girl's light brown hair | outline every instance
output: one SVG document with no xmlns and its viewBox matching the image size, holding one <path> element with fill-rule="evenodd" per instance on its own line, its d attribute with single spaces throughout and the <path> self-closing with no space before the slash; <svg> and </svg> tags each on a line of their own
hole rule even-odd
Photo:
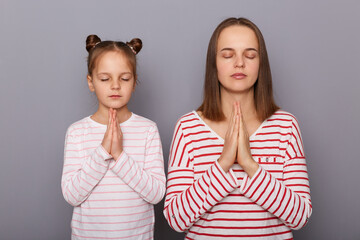
<svg viewBox="0 0 360 240">
<path fill-rule="evenodd" d="M 128 60 L 133 72 L 133 74 L 135 77 L 137 76 L 136 71 L 136 54 L 141 50 L 142 46 L 142 42 L 139 38 L 135 38 L 130 41 L 125 43 L 120 41 L 103 41 L 96 35 L 89 35 L 86 40 L 86 49 L 89 53 L 88 60 L 87 58 L 88 75 L 91 76 L 94 69 L 100 56 L 107 52 L 112 51 L 120 51 L 125 55 Z"/>
<path fill-rule="evenodd" d="M 208 46 L 206 65 L 204 88 L 204 97 L 202 105 L 197 110 L 202 112 L 202 113 L 207 119 L 215 121 L 220 121 L 225 119 L 225 117 L 221 107 L 221 101 L 220 84 L 217 75 L 216 59 L 217 43 L 220 33 L 226 28 L 234 25 L 245 26 L 253 30 L 258 40 L 259 48 L 259 55 L 260 61 L 258 78 L 254 86 L 254 94 L 255 106 L 259 120 L 263 121 L 272 115 L 279 108 L 275 103 L 273 96 L 271 71 L 264 39 L 260 30 L 253 22 L 245 18 L 228 18 L 219 24 L 213 33 Z"/>
</svg>

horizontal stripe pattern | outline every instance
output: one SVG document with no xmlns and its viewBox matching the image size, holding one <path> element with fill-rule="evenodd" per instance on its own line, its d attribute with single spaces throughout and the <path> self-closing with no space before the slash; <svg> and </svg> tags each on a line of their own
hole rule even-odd
<svg viewBox="0 0 360 240">
<path fill-rule="evenodd" d="M 258 162 L 260 167 L 251 179 L 238 164 L 234 164 L 228 173 L 224 172 L 217 161 L 222 152 L 224 141 L 205 124 L 195 111 L 180 118 L 176 125 L 170 150 L 167 189 L 164 210 L 164 214 L 169 224 L 174 230 L 187 232 L 186 239 L 216 239 L 225 237 L 231 239 L 292 239 L 291 229 L 298 229 L 305 225 L 312 212 L 308 175 L 299 126 L 295 117 L 284 111 L 278 111 L 262 123 L 259 129 L 249 138 L 252 157 Z"/>
<path fill-rule="evenodd" d="M 101 144 L 107 126 L 100 124 L 87 117 L 71 125 L 67 130 L 64 153 L 64 163 L 62 179 L 62 190 L 65 200 L 74 207 L 71 225 L 72 229 L 72 239 L 153 239 L 154 217 L 153 205 L 159 202 L 165 194 L 165 178 L 162 148 L 156 123 L 132 113 L 132 117 L 120 125 L 123 135 L 123 152 L 116 161 L 106 151 Z"/>
</svg>

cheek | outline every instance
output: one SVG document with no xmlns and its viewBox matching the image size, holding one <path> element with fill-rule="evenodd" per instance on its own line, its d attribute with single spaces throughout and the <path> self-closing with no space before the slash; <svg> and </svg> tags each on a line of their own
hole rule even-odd
<svg viewBox="0 0 360 240">
<path fill-rule="evenodd" d="M 222 76 L 223 75 L 230 70 L 227 69 L 229 68 L 229 64 L 228 64 L 223 61 L 217 61 L 216 65 L 218 74 L 218 76 Z"/>
<path fill-rule="evenodd" d="M 123 87 L 124 91 L 126 94 L 126 95 L 131 96 L 131 94 L 134 92 L 135 86 L 133 83 L 129 84 L 131 83 L 127 84 L 125 84 L 127 85 Z"/>
</svg>

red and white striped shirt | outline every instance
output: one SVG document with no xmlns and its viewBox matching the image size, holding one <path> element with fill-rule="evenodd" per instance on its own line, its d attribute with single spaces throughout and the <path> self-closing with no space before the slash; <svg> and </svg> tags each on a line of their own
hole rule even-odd
<svg viewBox="0 0 360 240">
<path fill-rule="evenodd" d="M 228 173 L 224 172 L 217 161 L 221 154 L 223 149 L 224 140 L 219 136 L 193 111 L 180 118 L 176 125 L 170 152 L 169 166 L 164 214 L 169 224 L 175 231 L 187 231 L 186 239 L 216 239 L 225 237 L 229 239 L 293 239 L 291 229 L 299 229 L 305 225 L 312 212 L 308 176 L 299 126 L 294 116 L 284 111 L 278 111 L 262 123 L 255 133 L 249 138 L 251 151 L 253 157 L 260 167 L 251 179 L 238 164 L 234 164 Z"/>
<path fill-rule="evenodd" d="M 116 162 L 101 145 L 107 126 L 100 124 L 87 117 L 71 125 L 68 129 L 66 136 L 64 155 L 64 163 L 62 179 L 62 190 L 65 200 L 74 207 L 72 222 L 72 239 L 153 239 L 154 221 L 154 215 L 153 204 L 157 203 L 162 199 L 165 192 L 165 179 L 162 148 L 156 123 L 133 113 L 129 120 L 120 124 L 123 135 L 123 151 Z"/>
</svg>

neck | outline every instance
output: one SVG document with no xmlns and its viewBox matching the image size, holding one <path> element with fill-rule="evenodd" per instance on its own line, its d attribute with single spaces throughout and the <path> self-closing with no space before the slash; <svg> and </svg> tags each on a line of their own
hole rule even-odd
<svg viewBox="0 0 360 240">
<path fill-rule="evenodd" d="M 221 103 L 223 112 L 226 118 L 226 120 L 229 120 L 230 115 L 231 117 L 231 113 L 233 110 L 233 103 L 237 101 L 238 102 L 240 103 L 242 113 L 245 120 L 248 119 L 258 118 L 255 106 L 254 93 L 254 89 L 252 88 L 248 91 L 240 93 L 235 93 L 226 91 L 224 88 L 221 88 Z"/>
<path fill-rule="evenodd" d="M 103 106 L 99 106 L 97 111 L 93 114 L 92 118 L 99 123 L 107 125 L 108 124 L 109 112 L 109 108 Z M 119 122 L 120 123 L 124 122 L 130 118 L 131 114 L 126 104 L 126 106 L 120 107 L 122 108 L 115 109 L 117 112 L 117 118 Z"/>
</svg>

